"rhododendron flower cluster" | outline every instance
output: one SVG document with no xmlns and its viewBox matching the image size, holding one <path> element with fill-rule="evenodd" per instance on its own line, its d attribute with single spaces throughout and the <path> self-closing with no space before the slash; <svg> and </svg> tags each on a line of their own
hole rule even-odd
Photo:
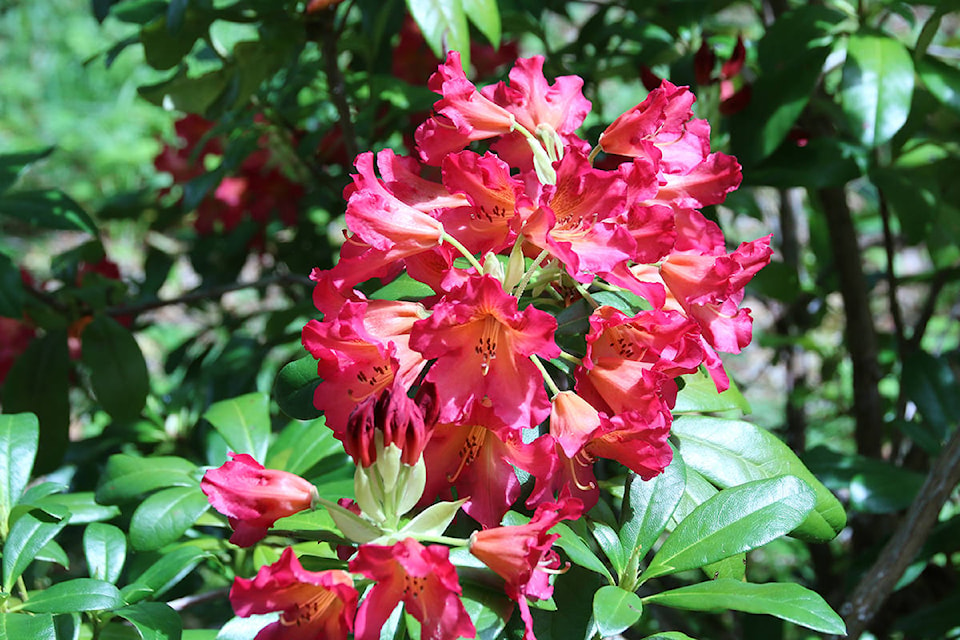
<svg viewBox="0 0 960 640">
<path fill-rule="evenodd" d="M 297 224 L 298 204 L 304 193 L 303 186 L 289 179 L 278 167 L 265 139 L 261 138 L 258 149 L 245 158 L 237 170 L 221 180 L 218 186 L 199 203 L 193 227 L 202 235 L 233 230 L 247 217 L 263 227 L 275 214 L 287 227 Z M 213 123 L 192 113 L 174 123 L 178 141 L 176 145 L 166 144 L 154 161 L 157 170 L 171 174 L 175 184 L 182 185 L 205 174 L 207 158 L 223 156 L 225 149 L 223 140 L 212 134 Z"/>
<path fill-rule="evenodd" d="M 738 352 L 751 340 L 750 310 L 741 307 L 746 282 L 770 260 L 769 236 L 728 251 L 720 228 L 701 214 L 700 208 L 720 203 L 742 180 L 735 158 L 710 150 L 710 125 L 692 117 L 693 94 L 666 81 L 607 127 L 594 145 L 577 134 L 591 107 L 576 76 L 545 79 L 542 56 L 518 60 L 506 82 L 479 88 L 468 80 L 454 51 L 431 78 L 428 86 L 440 96 L 430 117 L 416 131 L 412 158 L 387 150 L 359 154 L 352 184 L 345 189 L 348 235 L 335 268 L 313 272 L 315 304 L 323 317 L 303 327 L 303 346 L 317 359 L 320 381 L 314 399 L 328 426 L 357 462 L 356 502 L 336 504 L 319 497 L 347 540 L 348 569 L 361 584 L 371 584 L 359 606 L 354 629 L 358 638 L 374 637 L 394 606 L 401 601 L 429 638 L 473 637 L 475 630 L 460 601 L 461 588 L 445 544 L 465 546 L 503 581 L 504 594 L 517 603 L 528 639 L 535 638 L 528 600 L 550 598 L 553 575 L 564 570 L 549 530 L 561 520 L 577 519 L 596 504 L 600 493 L 594 470 L 599 461 L 647 481 L 661 473 L 673 458 L 668 439 L 681 376 L 707 371 L 719 392 L 730 386 L 717 352 Z M 389 283 L 399 278 L 419 282 L 426 296 L 402 300 L 370 299 L 369 279 Z M 468 542 L 441 537 L 460 508 L 478 525 Z M 502 526 L 509 509 L 534 511 L 526 526 Z M 348 597 L 323 595 L 341 602 L 329 615 L 340 615 L 352 608 Z M 601 170 L 595 162 L 600 154 L 620 160 Z M 531 485 L 521 505 L 521 476 Z M 289 604 L 275 607 L 290 616 Z"/>
</svg>

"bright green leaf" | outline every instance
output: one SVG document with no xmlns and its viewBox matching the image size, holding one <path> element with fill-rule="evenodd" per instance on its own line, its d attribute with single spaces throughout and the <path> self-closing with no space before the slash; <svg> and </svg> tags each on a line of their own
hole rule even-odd
<svg viewBox="0 0 960 640">
<path fill-rule="evenodd" d="M 889 37 L 877 35 L 854 35 L 849 39 L 840 92 L 840 101 L 854 137 L 867 147 L 873 148 L 889 141 L 901 128 L 907 120 L 910 110 L 914 85 L 914 66 L 909 53 L 899 41 Z"/>
<path fill-rule="evenodd" d="M 148 597 L 158 597 L 177 584 L 197 566 L 201 560 L 211 554 L 195 546 L 185 545 L 162 554 L 159 559 L 122 590 L 122 594 L 127 603 L 134 604 Z"/>
<path fill-rule="evenodd" d="M 572 562 L 604 576 L 608 582 L 613 583 L 613 578 L 603 563 L 590 549 L 583 540 L 563 522 L 554 526 L 549 532 L 561 535 L 554 544 L 563 550 Z"/>
<path fill-rule="evenodd" d="M 37 151 L 0 154 L 0 194 L 14 185 L 16 181 L 23 171 L 30 165 L 48 156 L 54 151 L 54 147 L 50 147 Z"/>
<path fill-rule="evenodd" d="M 116 506 L 100 504 L 94 500 L 94 492 L 78 492 L 74 493 L 58 493 L 34 501 L 32 505 L 44 509 L 52 505 L 59 505 L 68 509 L 70 513 L 68 524 L 75 525 L 108 520 L 120 515 L 120 510 Z"/>
<path fill-rule="evenodd" d="M 80 578 L 53 584 L 42 591 L 32 592 L 28 601 L 24 603 L 23 608 L 34 613 L 67 613 L 77 611 L 90 611 L 111 610 L 124 606 L 124 602 L 117 587 L 107 582 L 90 578 Z"/>
<path fill-rule="evenodd" d="M 271 614 L 253 615 L 245 618 L 235 617 L 228 621 L 221 629 L 215 640 L 249 640 L 255 637 L 260 630 L 266 626 L 278 620 L 278 614 L 272 612 Z"/>
<path fill-rule="evenodd" d="M 642 639 L 644 640 L 696 640 L 681 632 L 671 631 L 666 632 L 660 632 Z"/>
<path fill-rule="evenodd" d="M 620 537 L 622 548 L 629 553 L 636 553 L 641 558 L 651 551 L 653 545 L 665 528 L 683 496 L 686 483 L 686 471 L 683 459 L 676 454 L 670 465 L 659 475 L 648 481 L 644 481 L 638 476 L 632 475 L 624 496 Z"/>
<path fill-rule="evenodd" d="M 438 58 L 444 59 L 446 51 L 456 50 L 460 52 L 462 65 L 465 71 L 470 71 L 470 39 L 468 23 L 462 0 L 407 0 L 407 5 L 412 16 L 420 28 L 427 43 Z"/>
<path fill-rule="evenodd" d="M 119 579 L 126 557 L 127 543 L 126 538 L 122 530 L 113 525 L 102 523 L 92 523 L 86 527 L 83 536 L 83 547 L 88 570 L 91 577 L 113 583 Z"/>
<path fill-rule="evenodd" d="M 97 315 L 84 330 L 82 346 L 82 361 L 90 371 L 90 380 L 97 399 L 106 411 L 114 418 L 120 420 L 131 420 L 137 417 L 145 404 L 150 386 L 146 362 L 139 346 L 131 332 L 109 316 Z"/>
<path fill-rule="evenodd" d="M 246 453 L 262 464 L 266 458 L 271 426 L 269 411 L 269 395 L 256 392 L 214 403 L 202 416 L 209 421 L 220 434 L 234 453 Z"/>
<path fill-rule="evenodd" d="M 4 544 L 2 563 L 3 591 L 9 593 L 16 580 L 46 544 L 54 538 L 67 523 L 68 513 L 65 508 L 50 508 L 54 513 L 37 509 L 23 515 L 13 523 Z"/>
<path fill-rule="evenodd" d="M 414 517 L 408 524 L 404 526 L 400 533 L 416 538 L 420 536 L 439 536 L 443 534 L 458 512 L 465 500 L 466 499 L 454 502 L 439 502 L 432 505 Z"/>
<path fill-rule="evenodd" d="M 816 492 L 816 509 L 792 535 L 809 541 L 826 541 L 835 537 L 845 525 L 846 517 L 842 506 L 829 490 L 821 484 L 788 447 L 773 434 L 747 422 L 700 416 L 681 416 L 674 421 L 672 433 L 680 442 L 679 450 L 686 464 L 720 487 L 731 487 L 750 481 L 792 474 L 801 479 Z"/>
<path fill-rule="evenodd" d="M 97 502 L 108 504 L 124 502 L 156 489 L 174 486 L 200 486 L 194 476 L 197 470 L 196 465 L 182 458 L 171 456 L 161 456 L 146 458 L 125 454 L 115 454 L 109 458 L 95 495 Z"/>
<path fill-rule="evenodd" d="M 182 622 L 178 613 L 165 603 L 159 602 L 142 602 L 115 610 L 116 615 L 129 621 L 140 633 L 142 640 L 180 640 L 182 632 Z"/>
<path fill-rule="evenodd" d="M 709 412 L 716 412 L 736 410 L 746 414 L 751 412 L 750 405 L 731 378 L 729 389 L 721 393 L 717 392 L 716 386 L 709 374 L 705 371 L 698 371 L 697 373 L 681 376 L 684 386 L 678 395 L 674 413 Z"/>
<path fill-rule="evenodd" d="M 272 469 L 280 469 L 299 475 L 304 474 L 322 460 L 335 455 L 344 455 L 342 444 L 335 438 L 331 429 L 325 426 L 325 419 L 321 418 L 308 422 L 293 422 L 283 429 L 276 441 L 271 445 L 265 466 Z"/>
<path fill-rule="evenodd" d="M 50 614 L 32 615 L 24 613 L 0 613 L 0 639 L 7 640 L 27 639 L 32 640 L 58 640 L 53 618 Z"/>
<path fill-rule="evenodd" d="M 640 597 L 636 594 L 613 585 L 606 585 L 595 592 L 593 600 L 593 615 L 601 636 L 606 637 L 618 634 L 629 628 L 639 620 L 642 614 L 642 603 Z"/>
<path fill-rule="evenodd" d="M 490 42 L 495 49 L 500 47 L 501 33 L 501 20 L 497 0 L 462 0 L 464 11 L 469 19 Z"/>
<path fill-rule="evenodd" d="M 628 555 L 620 542 L 618 532 L 608 525 L 599 521 L 589 521 L 588 526 L 592 534 L 598 545 L 610 561 L 617 573 L 622 574 L 628 560 Z"/>
<path fill-rule="evenodd" d="M 731 580 L 718 579 L 713 581 L 690 585 L 648 596 L 643 599 L 644 604 L 657 604 L 686 610 L 707 611 L 719 611 L 730 609 L 749 613 L 771 615 L 823 633 L 844 635 L 846 631 L 843 621 L 818 594 L 797 584 L 754 584 Z"/>
<path fill-rule="evenodd" d="M 945 63 L 930 56 L 926 56 L 916 62 L 918 74 L 923 84 L 937 100 L 957 114 L 960 114 L 960 69 Z"/>
<path fill-rule="evenodd" d="M 908 508 L 917 496 L 927 476 L 917 472 L 888 465 L 883 472 L 869 471 L 854 476 L 849 487 L 851 509 L 866 513 L 893 513 Z"/>
<path fill-rule="evenodd" d="M 156 549 L 175 541 L 188 529 L 194 525 L 199 516 L 210 507 L 206 497 L 198 487 L 172 487 L 158 492 L 148 497 L 135 511 L 130 522 L 129 535 L 131 545 L 138 550 Z"/>
<path fill-rule="evenodd" d="M 722 491 L 699 506 L 677 526 L 655 555 L 643 575 L 647 579 L 700 567 L 761 546 L 797 527 L 814 507 L 816 498 L 814 491 L 801 480 L 793 476 L 782 476 L 777 478 L 754 481 Z"/>
<path fill-rule="evenodd" d="M 39 428 L 37 417 L 30 413 L 0 415 L 0 539 L 6 538 L 8 517 L 12 508 L 20 498 L 29 480 L 38 446 Z"/>
<path fill-rule="evenodd" d="M 65 569 L 69 569 L 70 561 L 64 549 L 54 540 L 50 540 L 36 553 L 35 560 L 58 564 Z"/>
<path fill-rule="evenodd" d="M 435 293 L 430 286 L 412 278 L 405 270 L 402 274 L 395 278 L 389 283 L 378 289 L 370 294 L 369 298 L 376 300 L 419 300 Z M 316 358 L 311 358 L 314 363 L 314 377 L 316 377 Z"/>
</svg>

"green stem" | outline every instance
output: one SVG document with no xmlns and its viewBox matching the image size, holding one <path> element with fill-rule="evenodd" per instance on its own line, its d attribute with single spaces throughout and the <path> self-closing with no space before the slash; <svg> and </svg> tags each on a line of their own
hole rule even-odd
<svg viewBox="0 0 960 640">
<path fill-rule="evenodd" d="M 455 238 L 445 232 L 443 232 L 442 240 L 452 245 L 460 252 L 477 271 L 479 275 L 483 273 L 483 268 L 474 255 L 467 250 L 466 247 Z"/>
<path fill-rule="evenodd" d="M 594 147 L 588 157 L 588 163 L 592 166 L 597 156 L 602 150 L 601 144 L 599 144 Z"/>
<path fill-rule="evenodd" d="M 548 254 L 548 252 L 545 248 L 533 261 L 530 267 L 523 275 L 514 290 L 513 295 L 519 299 L 523 294 L 532 279 L 534 274 L 540 267 L 541 263 Z"/>
<path fill-rule="evenodd" d="M 551 398 L 560 393 L 560 389 L 556 385 L 540 359 L 537 355 L 531 355 L 530 358 L 531 362 L 539 369 L 546 384 L 550 392 Z"/>
<path fill-rule="evenodd" d="M 560 358 L 576 365 L 582 365 L 582 358 L 579 357 L 561 350 L 560 354 Z"/>
<path fill-rule="evenodd" d="M 601 306 L 592 296 L 588 291 L 582 284 L 573 279 L 574 285 L 577 290 L 593 307 L 595 309 Z"/>
<path fill-rule="evenodd" d="M 432 535 L 425 535 L 417 534 L 416 536 L 420 542 L 431 542 L 456 547 L 464 547 L 469 546 L 470 541 L 467 539 L 457 538 L 439 535 L 436 536 Z"/>
</svg>

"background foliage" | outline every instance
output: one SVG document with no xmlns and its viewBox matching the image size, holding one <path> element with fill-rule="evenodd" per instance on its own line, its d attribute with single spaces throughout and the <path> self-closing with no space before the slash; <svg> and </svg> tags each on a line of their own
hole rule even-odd
<svg viewBox="0 0 960 640">
<path fill-rule="evenodd" d="M 153 637 L 249 638 L 222 597 L 236 573 L 275 559 L 259 546 L 247 557 L 227 550 L 221 527 L 197 488 L 203 465 L 218 465 L 241 436 L 258 459 L 306 476 L 336 497 L 350 492 L 352 474 L 332 440 L 300 448 L 315 416 L 309 401 L 312 368 L 299 345 L 299 329 L 314 313 L 307 273 L 331 266 L 342 235 L 343 190 L 357 151 L 404 146 L 437 97 L 425 87 L 444 45 L 472 53 L 473 79 L 500 80 L 517 55 L 546 54 L 547 76 L 579 74 L 595 110 L 585 126 L 592 140 L 616 116 L 642 99 L 652 75 L 694 87 L 697 116 L 711 121 L 715 148 L 737 156 L 744 168 L 744 186 L 711 212 L 732 244 L 774 230 L 777 255 L 750 286 L 756 345 L 727 363 L 754 412 L 745 419 L 776 434 L 842 502 L 850 516 L 848 528 L 828 546 L 783 537 L 748 554 L 747 576 L 810 586 L 843 614 L 850 636 L 958 638 L 960 420 L 958 292 L 960 281 L 960 53 L 956 2 L 651 2 L 567 2 L 511 0 L 292 2 L 189 0 L 78 0 L 53 4 L 6 1 L 0 4 L 0 56 L 4 61 L 0 125 L 0 340 L 2 474 L 3 591 L 28 590 L 31 616 L 5 612 L 0 638 Z M 654 606 L 630 638 L 678 627 L 693 637 L 808 637 L 799 628 L 772 618 L 729 613 L 718 617 Z M 565 637 L 583 615 L 573 579 L 558 581 L 557 614 L 544 637 Z M 599 542 L 586 552 L 609 568 L 621 561 Z M 719 416 L 737 415 L 734 405 L 708 407 Z M 731 65 L 741 38 L 746 64 Z M 251 420 L 238 436 L 232 413 Z M 731 455 L 748 469 L 749 447 Z M 745 472 L 726 487 L 759 480 Z M 696 431 L 696 417 L 676 427 Z"/>
</svg>

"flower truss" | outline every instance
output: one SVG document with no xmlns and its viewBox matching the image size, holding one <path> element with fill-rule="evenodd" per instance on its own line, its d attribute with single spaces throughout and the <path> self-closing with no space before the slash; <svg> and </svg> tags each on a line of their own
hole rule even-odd
<svg viewBox="0 0 960 640">
<path fill-rule="evenodd" d="M 660 474 L 673 459 L 668 439 L 680 376 L 706 370 L 720 392 L 730 385 L 717 352 L 739 352 L 751 340 L 752 318 L 742 304 L 746 282 L 770 260 L 769 236 L 727 250 L 721 230 L 698 210 L 721 202 L 741 181 L 740 166 L 732 156 L 711 152 L 709 124 L 692 117 L 693 94 L 666 81 L 605 129 L 595 147 L 576 135 L 591 107 L 578 77 L 544 78 L 542 57 L 517 60 L 507 81 L 479 89 L 467 79 L 454 51 L 431 78 L 428 86 L 440 96 L 430 117 L 416 130 L 416 157 L 402 157 L 389 150 L 358 155 L 353 183 L 345 191 L 348 235 L 335 268 L 314 272 L 314 301 L 324 319 L 310 321 L 302 331 L 303 346 L 319 361 L 315 405 L 356 463 L 355 500 L 333 503 L 278 475 L 275 491 L 257 487 L 254 499 L 239 499 L 234 492 L 271 477 L 239 456 L 204 482 L 212 503 L 229 516 L 239 542 L 253 544 L 285 509 L 307 509 L 316 500 L 328 509 L 343 536 L 339 554 L 350 563 L 323 577 L 297 570 L 289 554 L 235 590 L 234 606 L 242 616 L 251 611 L 249 590 L 260 587 L 290 633 L 268 626 L 258 638 L 299 638 L 290 621 L 295 619 L 339 637 L 373 638 L 398 603 L 421 624 L 422 638 L 474 637 L 475 628 L 461 601 L 462 591 L 448 546 L 463 546 L 499 580 L 506 596 L 518 605 L 527 640 L 535 637 L 528 601 L 550 599 L 556 574 L 564 570 L 549 530 L 563 520 L 577 520 L 599 501 L 598 460 L 613 460 L 646 481 Z M 368 280 L 398 280 L 419 285 L 426 295 L 396 301 L 367 298 Z M 447 527 L 461 508 L 477 524 L 469 540 L 444 537 Z M 534 513 L 528 524 L 504 526 L 504 515 L 521 500 L 521 476 L 528 485 L 525 507 Z M 621 161 L 601 170 L 594 163 L 600 153 Z M 357 591 L 366 590 L 352 619 Z"/>
</svg>

